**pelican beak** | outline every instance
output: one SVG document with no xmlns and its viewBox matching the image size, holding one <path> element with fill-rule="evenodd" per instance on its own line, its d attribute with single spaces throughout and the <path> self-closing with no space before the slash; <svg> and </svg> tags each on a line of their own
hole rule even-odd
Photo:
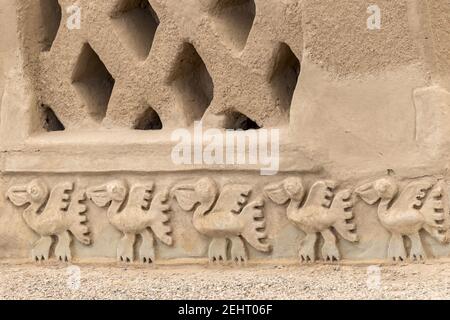
<svg viewBox="0 0 450 320">
<path fill-rule="evenodd" d="M 355 192 L 360 198 L 368 204 L 371 205 L 375 204 L 380 198 L 379 194 L 378 193 L 375 189 L 373 183 L 368 183 L 356 189 Z"/>
<path fill-rule="evenodd" d="M 186 211 L 191 211 L 199 201 L 198 202 L 198 197 L 195 191 L 195 186 L 192 184 L 180 184 L 175 186 L 171 189 L 170 194 L 171 198 L 175 198 L 182 209 Z"/>
<path fill-rule="evenodd" d="M 100 207 L 104 207 L 108 205 L 111 201 L 111 199 L 108 193 L 106 185 L 103 185 L 99 186 L 88 188 L 86 193 L 89 199 L 93 201 L 96 205 Z"/>
<path fill-rule="evenodd" d="M 171 188 L 170 192 L 170 196 L 173 197 L 175 197 L 177 191 L 194 191 L 195 189 L 194 185 L 193 184 L 189 184 L 185 183 L 186 184 L 178 184 Z"/>
<path fill-rule="evenodd" d="M 19 186 L 14 186 L 10 188 L 7 192 L 6 197 L 15 205 L 20 207 L 30 202 L 29 195 L 27 191 L 27 187 L 26 185 L 23 185 Z"/>
</svg>

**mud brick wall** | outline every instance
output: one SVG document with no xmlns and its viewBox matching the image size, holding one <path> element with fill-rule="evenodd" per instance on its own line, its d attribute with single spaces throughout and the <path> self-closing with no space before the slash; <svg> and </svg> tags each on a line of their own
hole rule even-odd
<svg viewBox="0 0 450 320">
<path fill-rule="evenodd" d="M 123 0 L 0 0 L 0 141 L 2 148 L 0 167 L 0 257 L 5 259 L 56 258 L 84 261 L 108 259 L 177 262 L 229 259 L 261 262 L 282 259 L 364 260 L 447 257 L 450 252 L 446 231 L 449 227 L 448 164 L 450 153 L 450 1 L 444 0 Z M 174 144 L 170 138 L 173 131 L 182 127 L 192 131 L 196 121 L 201 121 L 205 127 L 234 130 L 280 129 L 280 169 L 278 175 L 263 178 L 255 166 L 174 165 L 170 157 Z M 381 11 L 381 28 L 372 30 L 367 27 L 368 7 L 375 4 Z"/>
</svg>

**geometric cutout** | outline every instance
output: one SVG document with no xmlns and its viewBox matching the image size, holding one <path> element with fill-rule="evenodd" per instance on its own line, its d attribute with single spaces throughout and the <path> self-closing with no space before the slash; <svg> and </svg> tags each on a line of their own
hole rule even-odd
<svg viewBox="0 0 450 320">
<path fill-rule="evenodd" d="M 40 39 L 43 51 L 50 51 L 50 50 L 58 32 L 62 17 L 61 8 L 57 0 L 40 0 L 40 17 L 42 25 L 41 29 L 42 31 L 42 38 Z"/>
<path fill-rule="evenodd" d="M 54 112 L 49 106 L 42 104 L 41 107 L 43 112 L 42 115 L 42 123 L 43 127 L 47 132 L 60 131 L 64 131 L 65 129 L 64 125 L 62 124 Z"/>
<path fill-rule="evenodd" d="M 255 130 L 260 129 L 260 126 L 254 121 L 249 118 L 243 114 L 239 112 L 235 111 L 226 115 L 226 128 L 224 129 L 233 130 Z"/>
<path fill-rule="evenodd" d="M 73 72 L 72 78 L 72 82 L 80 96 L 81 96 L 88 108 L 89 113 L 93 119 L 100 122 L 105 117 L 109 101 L 111 96 L 115 81 L 97 54 L 87 42 L 83 47 Z"/>
<path fill-rule="evenodd" d="M 221 1 L 217 1 L 212 7 L 209 12 L 214 19 L 215 26 L 219 33 L 224 36 L 225 39 L 232 48 L 239 52 L 243 50 L 247 42 L 248 37 L 252 28 L 256 14 L 256 6 L 254 0 L 223 0 Z"/>
<path fill-rule="evenodd" d="M 192 121 L 200 120 L 213 99 L 214 87 L 211 77 L 203 61 L 191 43 L 184 43 L 183 48 L 176 59 L 177 63 L 174 67 L 172 73 L 169 78 L 172 86 L 175 92 L 177 103 L 181 104 L 188 113 Z"/>
<path fill-rule="evenodd" d="M 145 60 L 148 56 L 153 43 L 154 38 L 159 22 L 159 18 L 147 0 L 121 0 L 116 6 L 111 15 L 113 25 L 116 33 L 122 42 L 131 49 L 138 59 Z"/>
<path fill-rule="evenodd" d="M 293 97 L 294 92 L 296 88 L 301 68 L 300 62 L 287 44 L 282 43 L 279 47 L 271 79 L 271 83 L 280 101 L 281 106 L 283 111 L 289 112 Z"/>
<path fill-rule="evenodd" d="M 163 126 L 160 118 L 158 114 L 153 109 L 149 107 L 140 117 L 138 117 L 136 124 L 134 128 L 134 129 L 139 130 L 161 130 Z"/>
</svg>

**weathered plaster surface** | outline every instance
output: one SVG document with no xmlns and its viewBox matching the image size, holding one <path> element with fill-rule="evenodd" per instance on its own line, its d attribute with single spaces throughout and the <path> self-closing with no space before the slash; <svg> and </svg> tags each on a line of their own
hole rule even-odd
<svg viewBox="0 0 450 320">
<path fill-rule="evenodd" d="M 156 259 L 207 258 L 209 245 L 223 236 L 225 225 L 234 219 L 218 220 L 219 230 L 205 231 L 207 222 L 195 219 L 195 209 L 171 194 L 175 185 L 208 177 L 214 180 L 217 190 L 205 192 L 212 197 L 226 193 L 227 186 L 251 185 L 247 203 L 263 200 L 266 242 L 271 245 L 271 251 L 259 250 L 250 241 L 244 243 L 250 259 L 295 259 L 305 244 L 305 233 L 320 233 L 317 258 L 335 257 L 333 241 L 325 238 L 329 229 L 336 235 L 340 258 L 351 260 L 383 259 L 401 256 L 401 247 L 391 239 L 405 236 L 406 251 L 411 252 L 412 235 L 419 235 L 428 256 L 449 256 L 450 245 L 441 242 L 424 230 L 436 220 L 445 234 L 448 217 L 448 163 L 450 152 L 450 2 L 446 0 L 376 0 L 382 12 L 382 29 L 367 30 L 369 0 L 262 0 L 234 2 L 240 4 L 237 9 L 215 0 L 150 0 L 152 11 L 123 13 L 140 1 L 131 1 L 128 7 L 117 0 L 58 0 L 62 9 L 62 21 L 53 42 L 48 39 L 56 23 L 47 6 L 53 1 L 0 0 L 0 90 L 1 102 L 0 258 L 26 258 L 38 237 L 25 222 L 20 199 L 12 199 L 13 188 L 41 178 L 51 192 L 62 184 L 73 183 L 76 193 L 120 179 L 130 187 L 154 183 L 156 193 L 169 192 L 171 241 L 155 240 Z M 245 115 L 260 127 L 281 129 L 280 174 L 263 178 L 255 166 L 175 166 L 170 160 L 172 131 L 181 126 L 193 131 L 193 122 L 199 120 L 211 127 L 227 128 L 237 114 Z M 345 220 L 356 227 L 358 242 L 350 241 L 335 231 L 344 214 L 331 221 L 314 220 L 311 226 L 299 221 L 308 211 L 307 201 L 281 183 L 291 177 L 301 178 L 305 196 L 318 181 L 336 180 L 335 197 L 345 190 L 351 192 L 352 216 Z M 107 216 L 108 209 L 91 200 L 88 192 L 85 204 L 92 243 L 87 246 L 74 239 L 71 255 L 76 259 L 116 258 L 118 248 L 134 241 L 124 239 L 129 234 L 137 235 L 136 257 L 143 238 L 140 226 L 130 231 L 121 224 L 113 226 Z M 378 204 L 362 201 L 371 186 L 383 200 L 383 192 L 374 181 L 387 176 L 394 180 L 384 185 L 400 188 L 400 195 L 394 194 L 390 204 L 399 203 L 400 213 L 409 211 L 417 195 L 422 202 L 409 213 L 422 216 L 417 228 L 402 228 L 407 217 L 398 221 L 399 227 L 388 226 L 377 216 Z M 64 9 L 75 3 L 82 9 L 80 30 L 69 30 L 65 25 L 71 14 Z M 162 130 L 140 130 L 144 124 L 155 125 L 155 113 L 161 118 Z M 226 231 L 229 239 L 244 234 L 240 226 Z M 411 188 L 410 203 L 397 200 Z M 325 205 L 331 215 L 338 214 L 331 201 Z M 49 109 L 60 122 L 47 122 Z M 277 193 L 268 197 L 266 186 L 273 186 Z M 230 207 L 238 199 L 230 196 L 226 203 Z M 143 24 L 136 24 L 141 14 L 145 16 Z M 435 180 L 423 186 L 423 178 Z M 288 209 L 296 201 L 299 210 Z M 325 189 L 318 192 L 323 197 L 330 191 Z M 199 197 L 199 189 L 188 197 Z M 123 249 L 121 257 L 131 256 Z M 65 131 L 54 131 L 61 124 Z M 429 204 L 428 211 L 418 208 Z"/>
</svg>

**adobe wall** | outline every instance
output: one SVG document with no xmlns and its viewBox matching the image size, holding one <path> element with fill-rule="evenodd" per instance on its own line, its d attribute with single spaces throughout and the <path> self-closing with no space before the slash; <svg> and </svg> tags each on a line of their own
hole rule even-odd
<svg viewBox="0 0 450 320">
<path fill-rule="evenodd" d="M 83 261 L 122 259 L 176 263 L 232 258 L 261 262 L 299 259 L 366 261 L 449 256 L 447 231 L 450 227 L 448 160 L 450 156 L 450 0 L 318 0 L 149 0 L 77 0 L 0 0 L 0 82 L 1 108 L 0 259 L 59 258 Z M 180 127 L 194 133 L 194 123 L 201 120 L 205 128 L 232 129 L 280 129 L 280 171 L 274 176 L 261 176 L 257 165 L 176 165 L 170 158 L 175 144 L 169 136 Z M 375 4 L 381 9 L 381 29 L 368 30 L 368 7 Z M 80 28 L 68 28 L 76 15 L 75 9 L 80 8 Z"/>
</svg>

